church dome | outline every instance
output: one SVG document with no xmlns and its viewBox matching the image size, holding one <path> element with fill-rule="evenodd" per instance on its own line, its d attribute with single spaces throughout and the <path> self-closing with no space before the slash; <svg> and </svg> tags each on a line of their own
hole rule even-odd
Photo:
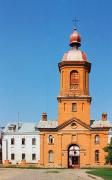
<svg viewBox="0 0 112 180">
<path fill-rule="evenodd" d="M 64 55 L 62 59 L 62 61 L 87 61 L 87 57 L 85 53 L 79 50 L 75 49 L 72 49 L 70 50 L 66 53 Z"/>
<path fill-rule="evenodd" d="M 87 57 L 85 53 L 78 49 L 81 44 L 81 39 L 80 35 L 76 30 L 75 28 L 74 32 L 70 35 L 70 43 L 71 49 L 67 52 L 65 53 L 62 59 L 62 61 L 87 61 Z"/>
</svg>

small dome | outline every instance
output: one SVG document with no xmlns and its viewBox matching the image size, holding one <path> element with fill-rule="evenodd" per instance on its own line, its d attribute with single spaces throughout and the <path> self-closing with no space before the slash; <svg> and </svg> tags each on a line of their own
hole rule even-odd
<svg viewBox="0 0 112 180">
<path fill-rule="evenodd" d="M 70 46 L 72 47 L 77 44 L 78 48 L 81 44 L 81 38 L 79 33 L 75 30 L 70 36 Z"/>
<path fill-rule="evenodd" d="M 85 53 L 77 49 L 72 49 L 70 50 L 66 53 L 64 55 L 62 61 L 87 61 L 87 57 Z"/>
<path fill-rule="evenodd" d="M 74 31 L 70 36 L 70 43 L 71 49 L 69 51 L 65 53 L 62 59 L 62 61 L 88 61 L 87 58 L 86 54 L 80 50 L 79 51 L 79 47 L 81 44 L 81 39 L 80 35 L 75 28 Z"/>
</svg>

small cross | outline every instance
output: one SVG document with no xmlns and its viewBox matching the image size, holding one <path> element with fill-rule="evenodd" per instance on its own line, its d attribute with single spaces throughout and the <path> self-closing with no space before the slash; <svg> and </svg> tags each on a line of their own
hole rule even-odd
<svg viewBox="0 0 112 180">
<path fill-rule="evenodd" d="M 77 25 L 79 21 L 79 20 L 75 18 L 75 19 L 72 20 L 74 28 L 74 30 L 77 30 Z"/>
</svg>

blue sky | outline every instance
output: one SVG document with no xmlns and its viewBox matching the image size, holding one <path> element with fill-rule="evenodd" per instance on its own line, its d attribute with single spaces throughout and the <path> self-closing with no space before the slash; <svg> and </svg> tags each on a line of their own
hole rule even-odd
<svg viewBox="0 0 112 180">
<path fill-rule="evenodd" d="M 63 55 L 69 48 L 69 36 L 73 29 L 73 25 L 72 20 L 76 17 L 79 19 L 78 28 L 82 38 L 82 44 L 81 49 L 86 52 L 89 60 L 92 64 L 92 68 L 90 76 L 90 93 L 93 99 L 91 106 L 91 119 L 99 119 L 103 111 L 108 112 L 108 118 L 112 121 L 112 19 L 112 0 L 96 0 L 92 1 L 88 0 L 14 0 L 0 0 L 0 125 L 3 125 L 10 121 L 17 121 L 18 110 L 20 113 L 20 121 L 37 121 L 41 118 L 41 114 L 44 110 L 48 115 L 48 119 L 57 119 L 57 100 L 56 98 L 59 94 L 59 78 L 60 78 L 57 65 L 60 61 Z"/>
</svg>

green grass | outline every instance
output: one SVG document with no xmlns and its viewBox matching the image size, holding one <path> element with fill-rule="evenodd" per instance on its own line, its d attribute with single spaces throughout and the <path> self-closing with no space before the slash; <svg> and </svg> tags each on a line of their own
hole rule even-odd
<svg viewBox="0 0 112 180">
<path fill-rule="evenodd" d="M 86 173 L 94 175 L 101 177 L 105 180 L 112 180 L 112 168 L 99 168 L 95 169 L 92 169 L 88 171 L 86 171 Z"/>
<path fill-rule="evenodd" d="M 59 171 L 55 170 L 50 170 L 48 171 L 44 172 L 46 173 L 61 173 Z"/>
</svg>

